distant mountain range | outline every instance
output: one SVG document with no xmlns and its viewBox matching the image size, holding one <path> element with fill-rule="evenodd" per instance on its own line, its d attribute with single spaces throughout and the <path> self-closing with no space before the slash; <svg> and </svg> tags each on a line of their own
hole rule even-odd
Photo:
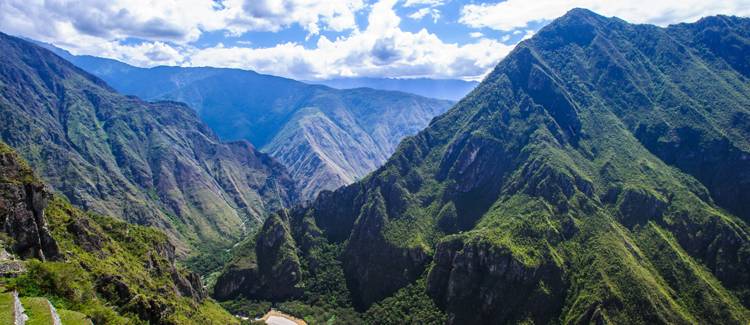
<svg viewBox="0 0 750 325">
<path fill-rule="evenodd" d="M 213 289 L 217 299 L 270 300 L 288 311 L 323 323 L 333 315 L 347 323 L 392 324 L 746 324 L 750 323 L 750 81 L 750 18 L 718 16 L 663 28 L 603 17 L 587 10 L 575 9 L 541 29 L 533 38 L 522 42 L 465 98 L 415 136 L 405 139 L 384 165 L 364 179 L 331 193 L 321 194 L 313 204 L 269 217 L 257 236 L 235 246 L 232 257 Z"/>
<path fill-rule="evenodd" d="M 467 95 L 471 90 L 475 88 L 478 82 L 453 79 L 438 79 L 416 78 L 412 79 L 396 78 L 372 78 L 362 77 L 356 78 L 345 78 L 305 81 L 308 83 L 325 85 L 334 88 L 340 89 L 371 88 L 375 89 L 399 91 L 411 93 L 426 97 L 433 98 L 457 101 Z"/>
<path fill-rule="evenodd" d="M 0 138 L 19 152 L 54 190 L 64 195 L 76 206 L 102 214 L 121 218 L 132 223 L 156 226 L 169 234 L 182 256 L 195 247 L 224 247 L 232 244 L 263 221 L 269 211 L 291 206 L 298 200 L 295 185 L 283 165 L 267 155 L 258 151 L 247 141 L 222 143 L 191 109 L 181 103 L 165 101 L 149 102 L 119 94 L 100 79 L 84 71 L 49 51 L 23 40 L 0 33 Z"/>
<path fill-rule="evenodd" d="M 407 93 L 364 88 L 341 90 L 238 69 L 167 67 L 138 68 L 113 60 L 88 56 L 75 56 L 60 49 L 47 45 L 59 55 L 87 71 L 101 78 L 120 92 L 149 100 L 171 100 L 188 103 L 222 140 L 247 140 L 277 159 L 286 166 L 297 183 L 303 200 L 313 199 L 321 190 L 333 190 L 363 177 L 381 165 L 394 151 L 399 141 L 405 137 L 414 134 L 426 126 L 432 118 L 444 112 L 453 104 L 449 101 L 432 99 Z"/>
</svg>

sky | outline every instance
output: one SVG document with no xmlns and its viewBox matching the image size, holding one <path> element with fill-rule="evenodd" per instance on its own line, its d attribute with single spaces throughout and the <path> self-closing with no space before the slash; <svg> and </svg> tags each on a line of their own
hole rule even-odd
<svg viewBox="0 0 750 325">
<path fill-rule="evenodd" d="M 647 23 L 662 26 L 683 22 L 693 22 L 705 16 L 718 14 L 750 16 L 750 0 L 508 0 L 504 1 L 456 0 L 74 0 L 0 0 L 0 31 L 53 44 L 76 54 L 84 54 L 116 59 L 140 67 L 164 65 L 233 67 L 304 80 L 350 77 L 382 77 L 480 80 L 519 42 L 530 37 L 543 26 L 575 7 L 587 8 L 605 16 L 615 16 L 633 23 Z"/>
</svg>

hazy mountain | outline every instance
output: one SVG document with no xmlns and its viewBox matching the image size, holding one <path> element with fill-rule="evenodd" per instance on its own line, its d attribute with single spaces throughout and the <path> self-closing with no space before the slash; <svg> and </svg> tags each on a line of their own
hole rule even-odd
<svg viewBox="0 0 750 325">
<path fill-rule="evenodd" d="M 294 185 L 283 166 L 244 141 L 221 143 L 211 130 L 184 104 L 172 102 L 148 103 L 136 98 L 120 95 L 102 81 L 46 50 L 20 39 L 0 34 L 0 137 L 19 152 L 54 190 L 61 193 L 77 206 L 103 214 L 122 218 L 133 223 L 158 226 L 176 239 L 181 253 L 185 253 L 185 243 L 203 247 L 226 246 L 236 241 L 248 230 L 262 222 L 268 211 L 290 205 L 296 198 Z"/>
<path fill-rule="evenodd" d="M 322 190 L 333 190 L 363 177 L 381 165 L 393 152 L 399 141 L 405 136 L 414 134 L 425 127 L 433 117 L 446 111 L 452 103 L 448 101 L 430 99 L 406 93 L 368 89 L 338 90 L 323 86 L 311 85 L 288 79 L 238 69 L 159 67 L 147 69 L 133 67 L 117 61 L 87 56 L 73 56 L 57 48 L 58 53 L 85 70 L 102 78 L 120 92 L 151 100 L 173 100 L 187 103 L 223 140 L 248 140 L 286 165 L 300 189 L 302 199 L 312 199 Z"/>
<path fill-rule="evenodd" d="M 213 293 L 220 299 L 239 297 L 277 301 L 284 310 L 324 322 L 334 315 L 376 324 L 430 323 L 469 324 L 535 323 L 616 324 L 748 324 L 750 312 L 750 138 L 750 19 L 720 16 L 665 28 L 629 24 L 619 19 L 603 17 L 577 8 L 543 28 L 531 39 L 520 43 L 474 91 L 417 135 L 404 140 L 387 163 L 365 179 L 334 192 L 321 194 L 311 206 L 269 218 L 258 234 L 234 248 L 234 257 L 218 280 Z"/>
<path fill-rule="evenodd" d="M 415 94 L 426 97 L 450 100 L 456 101 L 462 98 L 475 88 L 478 83 L 477 82 L 454 79 L 439 79 L 417 78 L 412 79 L 392 78 L 380 78 L 354 77 L 352 78 L 343 78 L 307 81 L 312 84 L 320 84 L 339 89 L 370 88 L 374 89 L 400 91 Z"/>
</svg>

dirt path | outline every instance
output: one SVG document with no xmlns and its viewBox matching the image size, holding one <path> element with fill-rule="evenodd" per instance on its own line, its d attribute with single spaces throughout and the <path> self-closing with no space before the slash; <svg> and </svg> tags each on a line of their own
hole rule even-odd
<svg viewBox="0 0 750 325">
<path fill-rule="evenodd" d="M 283 313 L 272 309 L 261 318 L 263 320 L 269 325 L 308 325 L 305 321 Z"/>
</svg>

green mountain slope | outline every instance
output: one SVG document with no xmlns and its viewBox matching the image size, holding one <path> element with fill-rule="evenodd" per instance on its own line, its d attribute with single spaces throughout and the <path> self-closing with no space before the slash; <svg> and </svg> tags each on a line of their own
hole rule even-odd
<svg viewBox="0 0 750 325">
<path fill-rule="evenodd" d="M 8 146 L 0 141 L 0 222 L 4 226 L 0 230 L 0 250 L 4 253 L 0 258 L 0 290 L 17 290 L 30 318 L 28 323 L 51 324 L 51 313 L 47 299 L 59 310 L 64 323 L 69 320 L 82 319 L 82 315 L 67 310 L 83 313 L 96 324 L 236 324 L 237 320 L 208 298 L 198 276 L 175 265 L 175 248 L 164 233 L 152 228 L 128 224 L 111 218 L 84 212 L 74 207 L 63 198 L 52 194 L 39 179 L 35 177 L 29 166 Z M 21 263 L 23 272 L 11 274 L 7 273 L 9 264 L 18 265 L 19 261 L 9 259 L 5 249 L 24 259 Z"/>
<path fill-rule="evenodd" d="M 348 307 L 365 313 L 363 319 L 373 323 L 399 323 L 392 313 L 401 313 L 415 323 L 427 323 L 443 317 L 451 324 L 497 323 L 746 324 L 750 321 L 750 228 L 748 222 L 750 155 L 747 118 L 750 111 L 750 82 L 746 70 L 750 57 L 750 19 L 711 16 L 698 22 L 661 28 L 647 25 L 633 25 L 576 8 L 517 46 L 471 94 L 417 135 L 404 140 L 387 163 L 362 181 L 319 197 L 310 207 L 292 210 L 286 218 L 271 218 L 258 234 L 254 245 L 238 246 L 213 291 L 221 300 L 236 297 L 285 301 L 288 311 L 303 316 L 323 313 L 344 314 Z M 248 284 L 268 276 L 267 269 L 289 280 L 264 290 Z M 331 278 L 346 279 L 346 288 L 335 287 Z M 232 274 L 258 274 L 240 278 Z"/>
<path fill-rule="evenodd" d="M 55 190 L 65 195 L 74 205 L 103 214 L 119 217 L 130 222 L 159 227 L 175 239 L 181 255 L 193 244 L 203 247 L 226 246 L 238 240 L 244 232 L 260 224 L 268 211 L 288 206 L 296 199 L 295 188 L 284 167 L 246 142 L 221 143 L 190 109 L 182 104 L 171 102 L 147 103 L 136 98 L 119 95 L 101 81 L 46 50 L 19 39 L 0 33 L 0 138 L 16 149 Z"/>
<path fill-rule="evenodd" d="M 147 69 L 134 67 L 112 60 L 88 56 L 75 56 L 56 48 L 59 54 L 85 70 L 103 79 L 120 92 L 149 100 L 173 100 L 187 103 L 222 140 L 248 140 L 287 166 L 293 178 L 299 186 L 302 200 L 314 199 L 321 190 L 333 190 L 363 177 L 383 164 L 394 151 L 399 141 L 406 136 L 413 135 L 425 127 L 432 118 L 446 111 L 452 105 L 451 101 L 431 99 L 401 92 L 366 89 L 337 90 L 324 86 L 307 84 L 289 79 L 235 69 L 167 67 L 163 66 Z"/>
</svg>

